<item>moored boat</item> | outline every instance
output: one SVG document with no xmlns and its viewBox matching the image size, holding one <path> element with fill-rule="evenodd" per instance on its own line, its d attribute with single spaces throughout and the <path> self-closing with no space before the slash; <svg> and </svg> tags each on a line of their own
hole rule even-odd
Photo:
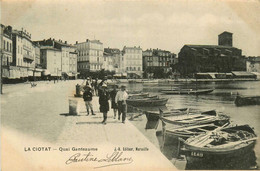
<svg viewBox="0 0 260 171">
<path fill-rule="evenodd" d="M 197 125 L 201 124 L 214 123 L 217 125 L 223 125 L 228 122 L 230 118 L 226 115 L 218 114 L 217 113 L 215 110 L 211 110 L 209 111 L 198 113 L 191 113 L 187 112 L 187 114 L 174 116 L 170 116 L 164 117 L 163 111 L 160 111 L 160 119 L 166 124 L 185 125 Z"/>
<path fill-rule="evenodd" d="M 130 95 L 129 93 L 129 98 L 144 98 L 149 97 L 149 93 L 131 93 Z"/>
<path fill-rule="evenodd" d="M 143 107 L 156 106 L 162 106 L 166 105 L 166 104 L 168 100 L 169 99 L 164 98 L 160 98 L 157 96 L 153 96 L 151 97 L 139 98 L 127 99 L 126 101 L 128 106 L 129 105 L 136 107 L 143 106 Z"/>
<path fill-rule="evenodd" d="M 195 109 L 185 108 L 181 108 L 179 109 L 173 109 L 165 111 L 163 111 L 163 113 L 164 117 L 176 115 L 181 115 L 185 114 L 189 111 L 190 113 L 197 112 L 199 111 Z M 150 111 L 150 110 L 148 111 L 144 111 L 144 115 L 145 114 L 148 121 L 158 121 L 159 119 L 160 114 L 159 110 L 154 111 Z"/>
<path fill-rule="evenodd" d="M 195 89 L 164 89 L 166 90 L 161 90 L 161 93 L 175 95 L 179 94 L 194 95 L 206 94 L 210 93 L 214 91 L 214 89 L 197 89 L 199 90 Z"/>
<path fill-rule="evenodd" d="M 249 152 L 253 150 L 255 144 L 257 139 L 257 137 L 255 133 L 251 127 L 247 125 L 239 125 L 241 126 L 236 126 L 224 128 L 217 129 L 213 131 L 210 131 L 204 134 L 188 138 L 184 143 L 184 147 L 181 152 L 185 155 L 188 162 L 209 161 L 213 161 L 215 162 L 224 158 L 231 158 L 240 157 L 245 155 Z"/>
<path fill-rule="evenodd" d="M 235 98 L 235 102 L 236 106 L 240 106 L 251 105 L 260 105 L 260 96 L 245 96 L 237 95 L 236 100 Z"/>
</svg>

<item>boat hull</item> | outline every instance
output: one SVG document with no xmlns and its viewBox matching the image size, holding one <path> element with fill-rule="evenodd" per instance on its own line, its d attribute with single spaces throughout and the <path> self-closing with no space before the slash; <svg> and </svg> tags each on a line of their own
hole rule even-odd
<svg viewBox="0 0 260 171">
<path fill-rule="evenodd" d="M 235 102 L 236 106 L 240 106 L 253 105 L 260 105 L 260 96 L 253 96 L 249 97 L 237 96 L 235 100 Z"/>
<path fill-rule="evenodd" d="M 165 94 L 177 95 L 179 94 L 184 95 L 182 94 L 190 95 L 194 95 L 207 94 L 213 92 L 214 89 L 207 89 L 205 90 L 162 90 L 161 92 Z"/>
<path fill-rule="evenodd" d="M 238 149 L 229 150 L 225 151 L 207 151 L 195 149 L 190 148 L 185 145 L 185 149 L 182 149 L 182 154 L 185 154 L 186 158 L 188 163 L 200 162 L 213 161 L 215 162 L 223 160 L 223 159 L 234 158 L 240 157 L 245 155 L 253 150 L 255 145 L 255 142 L 250 142 L 250 143 Z"/>
<path fill-rule="evenodd" d="M 146 117 L 148 121 L 158 121 L 160 116 L 159 111 L 145 111 Z M 188 108 L 183 108 L 181 109 L 176 109 L 169 111 L 171 113 L 165 114 L 164 115 L 165 117 L 175 115 L 180 115 L 184 113 Z"/>
<path fill-rule="evenodd" d="M 161 99 L 129 99 L 126 101 L 128 106 L 129 105 L 136 107 L 140 107 L 142 106 L 145 107 L 143 106 L 147 107 L 160 106 L 165 106 L 168 100 L 169 99 L 164 99 L 165 98 Z"/>
<path fill-rule="evenodd" d="M 188 139 L 184 142 L 184 148 L 182 149 L 182 153 L 184 153 L 186 157 L 188 162 L 196 162 L 200 161 L 205 160 L 209 161 L 214 159 L 214 161 L 221 160 L 224 158 L 231 158 L 240 157 L 247 154 L 248 153 L 253 150 L 256 143 L 257 137 L 254 132 L 252 128 L 247 125 L 241 125 L 243 126 L 228 127 L 220 130 L 225 137 L 232 137 L 237 139 L 239 137 L 243 138 L 243 139 L 222 144 L 223 145 L 218 145 L 204 146 L 206 145 L 212 142 L 212 141 L 204 141 L 206 140 L 210 140 L 209 137 L 212 136 L 217 135 L 221 135 L 221 133 L 217 132 L 209 134 L 205 134 L 204 136 L 200 136 L 192 137 Z M 214 142 L 215 138 L 211 139 Z M 247 139 L 244 139 L 246 135 Z M 220 138 L 215 139 L 218 141 L 219 139 Z"/>
</svg>

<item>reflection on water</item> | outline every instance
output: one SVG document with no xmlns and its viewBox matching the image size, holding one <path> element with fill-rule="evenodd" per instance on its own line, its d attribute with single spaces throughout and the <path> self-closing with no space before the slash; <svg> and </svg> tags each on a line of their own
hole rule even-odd
<svg viewBox="0 0 260 171">
<path fill-rule="evenodd" d="M 239 124 L 248 124 L 255 129 L 256 134 L 259 134 L 260 130 L 259 122 L 260 118 L 259 112 L 260 110 L 260 106 L 250 106 L 236 107 L 234 103 L 237 93 L 243 95 L 260 95 L 259 81 L 245 81 L 243 82 L 221 82 L 191 83 L 167 83 L 146 85 L 138 84 L 127 84 L 127 88 L 130 90 L 137 90 L 145 92 L 149 92 L 150 95 L 158 95 L 169 99 L 166 105 L 167 109 L 178 108 L 184 108 L 186 107 L 193 108 L 204 111 L 214 109 L 219 112 L 229 115 L 234 123 Z M 179 169 L 250 169 L 260 163 L 259 158 L 260 153 L 258 150 L 252 151 L 238 158 L 234 158 L 230 159 L 226 158 L 219 162 L 213 161 L 209 161 L 201 163 L 186 163 L 184 159 L 179 154 L 178 141 L 165 145 L 162 142 L 161 126 L 160 122 L 148 122 L 144 115 L 143 115 L 141 120 L 137 122 L 133 122 L 142 133 L 162 151 L 165 156 Z M 199 88 L 214 88 L 214 90 L 211 94 L 197 96 L 193 95 L 166 95 L 159 93 L 163 89 L 170 89 L 172 88 L 192 89 Z M 158 110 L 158 106 L 154 108 L 142 108 L 142 110 Z M 180 163 L 185 163 L 183 167 Z"/>
</svg>

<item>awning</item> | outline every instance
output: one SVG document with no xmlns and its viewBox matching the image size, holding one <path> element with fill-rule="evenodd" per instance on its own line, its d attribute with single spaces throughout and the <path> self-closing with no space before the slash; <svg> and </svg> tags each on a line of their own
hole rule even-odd
<svg viewBox="0 0 260 171">
<path fill-rule="evenodd" d="M 250 72 L 255 75 L 260 76 L 260 73 L 258 72 Z"/>
<path fill-rule="evenodd" d="M 237 71 L 233 71 L 232 74 L 236 76 L 255 76 L 255 75 L 249 72 Z"/>
<path fill-rule="evenodd" d="M 40 72 L 45 71 L 43 69 L 39 68 L 35 68 L 34 70 L 38 72 Z"/>
<path fill-rule="evenodd" d="M 9 80 L 10 79 L 15 79 L 20 78 L 20 70 L 18 69 L 10 69 L 9 73 L 10 72 Z"/>
<path fill-rule="evenodd" d="M 28 72 L 27 68 L 20 68 L 20 77 L 28 77 Z"/>
<path fill-rule="evenodd" d="M 28 70 L 28 76 L 33 76 L 33 71 L 32 70 Z"/>
<path fill-rule="evenodd" d="M 35 71 L 34 76 L 39 77 L 41 76 L 41 72 L 36 72 Z"/>
<path fill-rule="evenodd" d="M 2 73 L 3 71 L 2 76 L 3 78 L 7 78 L 10 77 L 10 73 L 8 69 L 7 68 L 3 68 Z"/>
<path fill-rule="evenodd" d="M 51 74 L 48 70 L 44 70 L 43 73 L 44 76 L 51 75 Z"/>
</svg>

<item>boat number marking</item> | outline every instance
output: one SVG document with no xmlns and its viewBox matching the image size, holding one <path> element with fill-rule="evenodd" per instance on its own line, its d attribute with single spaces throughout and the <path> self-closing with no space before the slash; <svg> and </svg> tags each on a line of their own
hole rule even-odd
<svg viewBox="0 0 260 171">
<path fill-rule="evenodd" d="M 191 152 L 191 156 L 199 157 L 203 157 L 203 153 L 199 152 Z"/>
</svg>

